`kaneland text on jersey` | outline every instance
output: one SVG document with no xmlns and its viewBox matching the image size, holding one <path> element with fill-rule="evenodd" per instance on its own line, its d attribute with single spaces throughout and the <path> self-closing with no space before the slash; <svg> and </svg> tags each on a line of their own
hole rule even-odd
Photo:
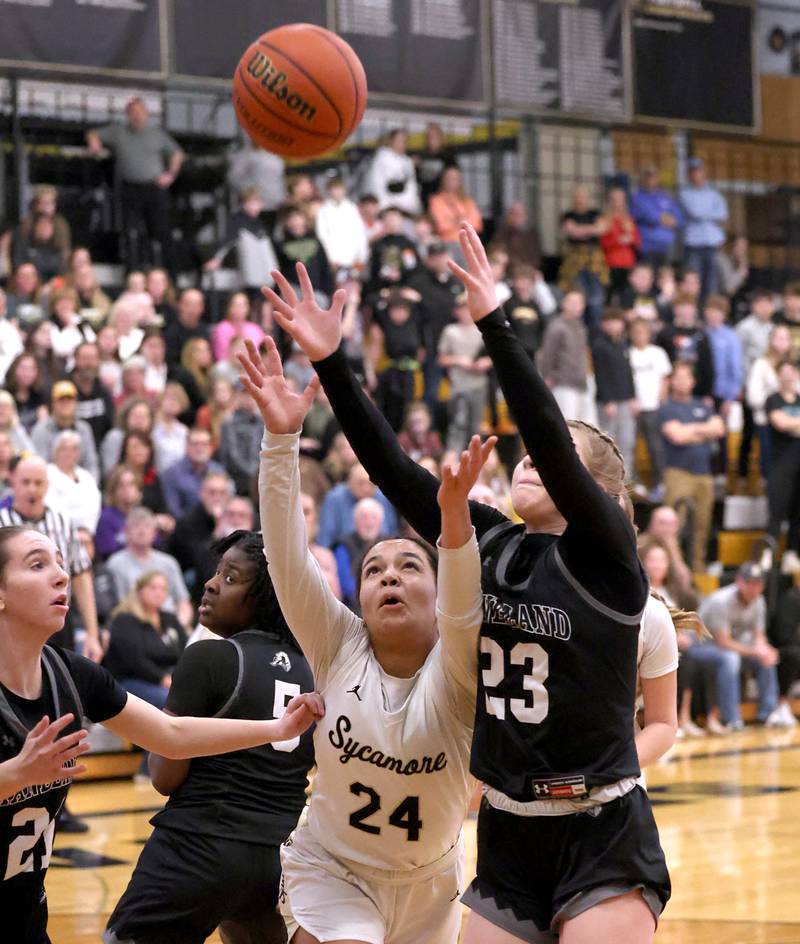
<svg viewBox="0 0 800 944">
<path fill-rule="evenodd" d="M 528 633 L 545 636 L 564 641 L 570 640 L 571 635 L 571 624 L 568 614 L 562 609 L 548 605 L 529 603 L 510 603 L 502 602 L 493 594 L 484 594 L 484 623 L 509 626 Z"/>
</svg>

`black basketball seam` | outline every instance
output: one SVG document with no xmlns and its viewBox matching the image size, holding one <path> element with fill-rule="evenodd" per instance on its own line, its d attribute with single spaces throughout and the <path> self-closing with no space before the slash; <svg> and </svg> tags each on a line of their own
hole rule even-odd
<svg viewBox="0 0 800 944">
<path fill-rule="evenodd" d="M 357 124 L 357 118 L 359 111 L 359 90 L 357 81 L 349 60 L 334 40 L 329 37 L 329 31 L 312 24 L 312 29 L 318 33 L 320 37 L 325 39 L 328 43 L 334 47 L 344 61 L 351 76 L 355 94 L 355 106 L 351 125 L 347 133 L 347 138 L 354 131 Z"/>
<path fill-rule="evenodd" d="M 340 112 L 331 99 L 327 96 L 326 92 L 308 72 L 288 55 L 280 49 L 260 38 L 257 42 L 258 45 L 268 49 L 281 56 L 289 62 L 313 84 L 321 95 L 328 103 L 339 121 L 339 130 L 335 137 L 340 136 L 344 125 Z"/>
<path fill-rule="evenodd" d="M 274 111 L 260 98 L 250 89 L 246 79 L 246 75 L 242 70 L 241 63 L 236 70 L 240 74 L 242 87 L 249 93 L 254 100 L 270 114 L 282 120 L 289 127 L 314 137 L 325 138 L 332 141 L 336 139 L 336 136 L 330 133 L 317 131 L 301 126 L 299 126 L 289 121 L 281 114 Z"/>
</svg>

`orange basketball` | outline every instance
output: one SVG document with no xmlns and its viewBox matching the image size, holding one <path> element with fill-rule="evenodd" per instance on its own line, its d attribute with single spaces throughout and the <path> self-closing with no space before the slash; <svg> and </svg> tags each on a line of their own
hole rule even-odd
<svg viewBox="0 0 800 944">
<path fill-rule="evenodd" d="M 239 123 L 257 145 L 280 156 L 300 158 L 315 156 L 334 149 L 345 141 L 361 120 L 366 105 L 367 85 L 363 66 L 351 47 L 336 34 L 326 29 L 311 24 L 291 24 L 266 32 L 252 43 L 240 59 L 233 80 L 232 98 Z"/>
</svg>

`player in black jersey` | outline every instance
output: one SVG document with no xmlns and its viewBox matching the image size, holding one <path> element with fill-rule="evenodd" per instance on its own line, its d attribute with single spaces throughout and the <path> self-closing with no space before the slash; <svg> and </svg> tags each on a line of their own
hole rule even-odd
<svg viewBox="0 0 800 944">
<path fill-rule="evenodd" d="M 225 944 L 282 944 L 287 934 L 277 907 L 281 871 L 279 848 L 295 827 L 304 805 L 308 771 L 315 762 L 311 729 L 298 738 L 238 752 L 181 762 L 151 755 L 150 766 L 154 787 L 171 799 L 153 819 L 154 830 L 143 850 L 128 886 L 110 918 L 104 940 L 110 944 L 202 944 L 218 925 Z M 214 546 L 220 560 L 216 574 L 207 582 L 198 614 L 204 626 L 225 639 L 201 641 L 187 647 L 175 671 L 165 710 L 173 714 L 244 718 L 279 717 L 292 696 L 313 690 L 313 676 L 284 619 L 268 574 L 261 535 L 237 530 Z"/>
<path fill-rule="evenodd" d="M 469 304 L 528 453 L 513 472 L 512 498 L 523 525 L 514 525 L 495 509 L 471 502 L 471 516 L 481 545 L 484 603 L 477 716 L 470 769 L 486 786 L 479 822 L 478 875 L 465 899 L 472 909 L 465 944 L 504 944 L 509 941 L 644 944 L 653 938 L 656 918 L 670 895 L 669 879 L 647 795 L 636 784 L 639 768 L 633 727 L 638 629 L 647 597 L 647 582 L 638 561 L 634 533 L 620 502 L 625 465 L 611 438 L 585 423 L 565 423 L 552 394 L 496 306 L 494 278 L 475 230 L 465 229 L 461 241 L 469 271 L 450 266 L 467 286 Z M 303 299 L 299 299 L 284 278 L 276 278 L 284 299 L 264 289 L 275 305 L 275 318 L 312 360 L 344 432 L 375 483 L 424 539 L 434 540 L 440 526 L 435 479 L 403 453 L 389 427 L 355 381 L 340 348 L 342 296 L 338 292 L 328 313 L 318 309 L 307 274 L 298 266 Z"/>
<path fill-rule="evenodd" d="M 319 695 L 300 695 L 280 721 L 250 721 L 198 718 L 172 718 L 120 688 L 105 669 L 72 652 L 45 643 L 63 624 L 69 601 L 69 580 L 56 545 L 39 531 L 22 526 L 0 528 L 0 772 L 0 939 L 17 944 L 47 944 L 47 909 L 44 880 L 52 852 L 57 814 L 64 802 L 72 778 L 81 771 L 75 760 L 84 750 L 85 731 L 81 727 L 84 716 L 152 752 L 178 758 L 241 750 L 271 741 L 281 741 L 300 735 L 323 712 Z"/>
</svg>

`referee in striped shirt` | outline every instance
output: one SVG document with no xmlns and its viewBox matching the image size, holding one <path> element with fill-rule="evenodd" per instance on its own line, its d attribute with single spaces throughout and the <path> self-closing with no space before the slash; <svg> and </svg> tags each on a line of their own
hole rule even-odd
<svg viewBox="0 0 800 944">
<path fill-rule="evenodd" d="M 92 563 L 80 542 L 73 523 L 61 514 L 46 506 L 45 497 L 48 486 L 47 464 L 38 456 L 26 455 L 14 458 L 10 464 L 12 495 L 0 508 L 0 526 L 25 525 L 36 529 L 49 536 L 61 551 L 65 567 L 71 578 L 71 595 L 77 605 L 86 634 L 83 653 L 94 662 L 101 662 L 103 652 L 99 637 L 92 572 Z M 52 641 L 67 648 L 75 648 L 70 619 L 66 627 Z"/>
</svg>

